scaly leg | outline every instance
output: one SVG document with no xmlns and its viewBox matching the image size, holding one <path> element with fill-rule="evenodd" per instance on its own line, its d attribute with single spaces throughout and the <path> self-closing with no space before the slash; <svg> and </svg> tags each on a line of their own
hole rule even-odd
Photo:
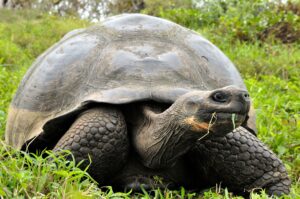
<svg viewBox="0 0 300 199">
<path fill-rule="evenodd" d="M 196 146 L 189 155 L 191 163 L 192 163 L 197 171 L 199 182 L 201 185 L 207 184 L 214 185 L 218 183 L 229 188 L 231 190 L 238 193 L 249 192 L 254 189 L 260 188 L 264 188 L 269 195 L 277 195 L 288 194 L 291 183 L 289 179 L 285 168 L 282 162 L 277 158 L 275 154 L 266 147 L 259 139 L 242 127 L 240 127 L 223 137 L 216 137 L 198 141 Z"/>
<path fill-rule="evenodd" d="M 81 165 L 85 167 L 89 164 L 89 155 L 92 161 L 88 171 L 95 180 L 102 183 L 108 181 L 108 177 L 112 176 L 124 166 L 127 159 L 129 148 L 129 144 L 125 120 L 121 112 L 115 108 L 109 107 L 96 107 L 83 112 L 59 141 L 53 150 L 65 149 L 70 150 L 74 156 L 77 162 L 85 159 L 85 164 Z"/>
</svg>

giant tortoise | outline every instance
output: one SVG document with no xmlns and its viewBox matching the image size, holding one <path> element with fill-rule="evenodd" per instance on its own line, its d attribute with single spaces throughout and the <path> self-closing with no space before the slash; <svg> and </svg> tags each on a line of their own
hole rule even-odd
<svg viewBox="0 0 300 199">
<path fill-rule="evenodd" d="M 111 185 L 117 188 L 139 190 L 141 186 L 147 189 L 162 187 L 173 189 L 182 186 L 188 189 L 202 189 L 219 183 L 237 193 L 246 193 L 258 188 L 263 188 L 271 195 L 275 194 L 279 195 L 289 193 L 290 181 L 283 163 L 256 137 L 255 116 L 248 93 L 239 73 L 230 60 L 214 45 L 196 33 L 167 20 L 140 14 L 126 14 L 110 18 L 99 24 L 86 29 L 75 30 L 67 34 L 64 38 L 41 55 L 27 72 L 10 106 L 5 138 L 8 143 L 18 149 L 33 152 L 44 149 L 63 150 L 70 150 L 77 161 L 86 160 L 84 166 L 88 165 L 90 157 L 91 162 L 88 172 L 101 185 Z"/>
</svg>

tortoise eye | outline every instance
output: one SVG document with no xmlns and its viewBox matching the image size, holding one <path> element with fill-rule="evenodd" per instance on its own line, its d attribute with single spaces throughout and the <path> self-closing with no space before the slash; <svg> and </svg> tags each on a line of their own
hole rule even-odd
<svg viewBox="0 0 300 199">
<path fill-rule="evenodd" d="M 228 101 L 228 95 L 226 93 L 219 91 L 215 93 L 212 95 L 212 98 L 214 101 L 224 103 Z"/>
</svg>

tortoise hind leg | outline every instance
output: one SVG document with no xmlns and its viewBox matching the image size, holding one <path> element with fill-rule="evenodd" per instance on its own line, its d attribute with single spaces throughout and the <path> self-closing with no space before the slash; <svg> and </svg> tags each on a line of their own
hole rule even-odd
<svg viewBox="0 0 300 199">
<path fill-rule="evenodd" d="M 89 174 L 97 181 L 100 183 L 106 183 L 107 178 L 113 175 L 123 167 L 127 159 L 129 148 L 129 143 L 127 133 L 126 125 L 122 112 L 116 109 L 109 107 L 96 107 L 83 112 L 76 120 L 69 129 L 59 141 L 55 147 L 54 150 L 62 149 L 71 151 L 75 158 L 76 162 L 83 160 L 85 160 L 82 167 L 86 167 L 89 163 L 89 155 L 91 158 L 91 164 L 88 170 Z"/>
<path fill-rule="evenodd" d="M 290 183 L 286 170 L 282 162 L 276 157 L 274 153 L 267 148 L 259 139 L 242 127 L 240 127 L 223 137 L 217 137 L 199 141 L 194 149 L 190 152 L 191 161 L 195 163 L 197 172 L 199 176 L 206 176 L 199 183 L 210 182 L 210 185 L 214 185 L 218 183 L 229 188 L 229 190 L 242 194 L 249 192 L 254 189 L 264 188 L 269 195 L 280 195 L 289 193 Z"/>
</svg>

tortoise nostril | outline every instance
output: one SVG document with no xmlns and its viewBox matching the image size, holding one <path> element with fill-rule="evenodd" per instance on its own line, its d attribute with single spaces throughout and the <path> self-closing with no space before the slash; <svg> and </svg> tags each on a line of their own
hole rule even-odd
<svg viewBox="0 0 300 199">
<path fill-rule="evenodd" d="M 243 100 L 248 101 L 250 100 L 250 97 L 248 93 L 246 92 L 241 94 L 243 95 L 242 96 Z"/>
<path fill-rule="evenodd" d="M 214 101 L 223 103 L 228 101 L 228 95 L 226 93 L 218 91 L 219 92 L 214 93 L 212 96 L 212 98 Z"/>
</svg>

